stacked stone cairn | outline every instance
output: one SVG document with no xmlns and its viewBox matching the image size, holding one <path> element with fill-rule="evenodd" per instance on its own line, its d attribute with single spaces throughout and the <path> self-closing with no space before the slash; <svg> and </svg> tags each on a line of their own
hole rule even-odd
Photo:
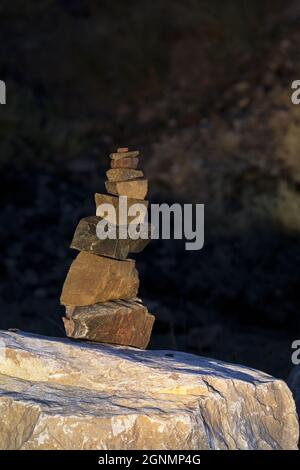
<svg viewBox="0 0 300 470">
<path fill-rule="evenodd" d="M 143 250 L 151 237 L 133 239 L 129 236 L 119 236 L 120 230 L 130 224 L 145 228 L 151 233 L 148 224 L 144 223 L 147 212 L 148 203 L 145 199 L 148 188 L 147 179 L 144 178 L 143 172 L 137 169 L 139 158 L 139 151 L 130 151 L 126 148 L 119 148 L 116 153 L 110 154 L 111 168 L 106 172 L 107 180 L 105 184 L 108 194 L 95 194 L 96 215 L 85 218 L 80 221 L 70 247 L 80 252 L 72 264 L 66 278 L 61 296 L 61 304 L 65 306 L 66 313 L 63 319 L 67 337 L 84 340 L 129 346 L 144 349 L 148 346 L 154 321 L 154 316 L 150 314 L 137 295 L 139 284 L 139 277 L 135 265 L 135 261 L 126 257 L 131 253 L 137 253 Z M 116 231 L 117 237 L 113 239 L 100 239 L 97 230 L 98 223 L 103 222 L 109 222 Z M 128 210 L 136 203 L 142 208 L 138 216 L 129 216 L 126 211 L 124 225 L 124 214 L 119 218 L 120 200 L 126 200 Z M 108 204 L 116 210 L 116 218 L 109 220 L 111 213 L 103 210 L 104 204 Z"/>
</svg>

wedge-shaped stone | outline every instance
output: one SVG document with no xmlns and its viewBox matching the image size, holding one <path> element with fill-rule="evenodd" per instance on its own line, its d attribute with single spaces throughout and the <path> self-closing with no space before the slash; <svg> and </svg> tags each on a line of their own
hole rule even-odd
<svg viewBox="0 0 300 470">
<path fill-rule="evenodd" d="M 297 416 L 291 392 L 285 383 L 266 374 L 247 367 L 176 351 L 141 351 L 133 348 L 44 337 L 22 333 L 0 332 L 0 342 L 2 349 L 0 364 L 0 406 L 1 412 L 0 449 L 37 450 L 55 449 L 114 450 L 200 450 L 210 449 L 249 450 L 296 449 L 299 437 Z"/>
<path fill-rule="evenodd" d="M 130 198 L 143 199 L 146 197 L 148 189 L 148 183 L 147 179 L 143 178 L 137 178 L 139 179 L 134 179 L 127 181 L 114 182 L 108 181 L 105 182 L 105 185 L 108 192 L 114 195 L 122 196 L 126 196 Z"/>
<path fill-rule="evenodd" d="M 139 284 L 138 274 L 133 260 L 119 261 L 114 259 L 93 255 L 82 251 L 73 262 L 65 281 L 61 297 L 61 304 L 68 306 L 84 306 L 116 299 L 128 299 L 136 296 Z"/>
<path fill-rule="evenodd" d="M 148 201 L 138 199 L 130 198 L 121 198 L 110 195 L 105 194 L 101 194 L 95 193 L 96 215 L 104 218 L 113 224 L 120 225 L 120 224 L 125 225 L 130 223 L 134 220 L 136 224 L 143 223 L 145 219 L 147 212 L 148 205 Z M 108 204 L 112 206 L 115 212 L 116 217 L 114 218 L 111 213 L 107 211 L 107 207 L 106 209 L 104 205 Z M 127 212 L 131 209 L 129 208 L 138 210 L 138 212 L 134 211 L 135 215 L 129 216 Z M 122 214 L 123 218 L 120 217 L 120 208 L 123 207 L 123 202 L 125 207 Z"/>
<path fill-rule="evenodd" d="M 108 180 L 113 182 L 118 181 L 125 181 L 143 177 L 144 175 L 142 171 L 140 170 L 128 169 L 124 168 L 118 168 L 114 169 L 111 169 L 106 172 L 106 175 Z"/>
<path fill-rule="evenodd" d="M 125 158 L 136 158 L 139 156 L 140 152 L 138 151 L 130 151 L 126 152 L 120 152 L 112 153 L 110 154 L 110 158 L 113 160 L 119 160 Z"/>
<path fill-rule="evenodd" d="M 142 251 L 148 244 L 151 236 L 150 227 L 146 224 L 142 226 L 143 235 L 146 239 L 138 238 L 136 241 L 129 237 L 127 227 L 117 226 L 112 226 L 112 235 L 116 235 L 117 238 L 111 239 L 99 239 L 97 235 L 97 226 L 99 222 L 103 221 L 102 217 L 93 216 L 82 219 L 79 223 L 75 232 L 73 240 L 71 244 L 71 248 L 103 256 L 111 257 L 120 260 L 125 260 L 130 252 L 137 253 Z M 119 236 L 122 229 L 127 236 L 127 239 L 120 239 Z"/>
<path fill-rule="evenodd" d="M 86 307 L 68 307 L 66 310 L 66 317 L 63 319 L 67 336 L 77 339 L 84 339 L 92 341 L 136 347 L 142 349 L 146 349 L 150 340 L 151 333 L 155 317 L 148 313 L 147 309 L 138 298 L 130 300 L 122 300 L 100 303 Z"/>
<path fill-rule="evenodd" d="M 136 157 L 134 158 L 130 157 L 126 157 L 128 158 L 124 158 L 117 160 L 111 160 L 111 168 L 115 169 L 116 168 L 127 168 L 136 169 L 138 165 L 139 161 L 140 160 Z"/>
</svg>

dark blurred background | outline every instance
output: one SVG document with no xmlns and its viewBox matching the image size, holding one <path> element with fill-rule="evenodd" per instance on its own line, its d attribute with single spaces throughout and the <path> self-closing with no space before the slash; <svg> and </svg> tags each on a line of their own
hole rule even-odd
<svg viewBox="0 0 300 470">
<path fill-rule="evenodd" d="M 7 104 L 0 106 L 0 162 L 1 178 L 0 329 L 16 328 L 47 335 L 64 336 L 59 295 L 69 266 L 76 253 L 68 248 L 79 218 L 95 214 L 94 193 L 104 191 L 105 168 L 109 165 L 108 154 L 119 145 L 143 151 L 143 167 L 149 180 L 151 202 L 175 202 L 205 203 L 205 247 L 199 252 L 184 251 L 184 241 L 154 241 L 136 258 L 141 277 L 141 296 L 152 313 L 157 315 L 151 347 L 177 349 L 252 366 L 285 379 L 291 368 L 291 342 L 300 336 L 299 298 L 300 228 L 300 106 L 291 105 L 291 82 L 300 78 L 300 1 L 266 0 L 187 0 L 183 2 L 175 0 L 38 0 L 0 0 L 0 77 L 7 85 Z"/>
</svg>

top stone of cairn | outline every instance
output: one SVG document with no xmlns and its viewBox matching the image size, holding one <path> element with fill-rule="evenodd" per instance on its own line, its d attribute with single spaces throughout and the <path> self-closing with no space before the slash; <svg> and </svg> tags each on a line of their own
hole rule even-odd
<svg viewBox="0 0 300 470">
<path fill-rule="evenodd" d="M 107 179 L 105 183 L 105 186 L 108 193 L 119 197 L 124 196 L 141 200 L 145 199 L 148 189 L 148 182 L 141 170 L 136 170 L 139 159 L 140 152 L 137 150 L 129 151 L 128 147 L 121 147 L 115 152 L 110 154 L 111 164 L 111 168 L 106 173 Z"/>
</svg>

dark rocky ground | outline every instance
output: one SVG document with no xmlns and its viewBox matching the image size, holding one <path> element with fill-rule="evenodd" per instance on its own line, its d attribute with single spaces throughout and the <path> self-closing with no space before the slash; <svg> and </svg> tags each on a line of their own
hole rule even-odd
<svg viewBox="0 0 300 470">
<path fill-rule="evenodd" d="M 299 134 L 300 108 L 290 104 L 290 83 L 300 77 L 298 54 L 300 44 L 298 2 L 287 8 L 284 2 L 254 2 L 243 11 L 242 2 L 229 2 L 220 11 L 219 2 L 191 2 L 188 9 L 176 2 L 158 7 L 130 1 L 126 16 L 122 6 L 117 13 L 106 1 L 100 9 L 91 2 L 52 1 L 35 9 L 29 0 L 20 14 L 7 4 L 2 6 L 1 14 L 5 19 L 0 38 L 7 51 L 1 56 L 2 76 L 8 83 L 9 103 L 0 109 L 1 220 L 0 287 L 0 329 L 15 328 L 48 335 L 64 336 L 59 302 L 60 291 L 74 253 L 68 248 L 79 219 L 94 214 L 94 193 L 104 191 L 104 176 L 108 152 L 121 144 L 143 150 L 145 172 L 149 179 L 151 202 L 205 202 L 205 247 L 199 252 L 185 251 L 183 241 L 154 241 L 136 258 L 141 277 L 141 296 L 157 319 L 150 347 L 178 349 L 252 366 L 285 378 L 291 368 L 291 342 L 300 336 L 299 295 L 300 167 L 299 163 L 300 141 Z M 257 17 L 265 18 L 258 26 Z"/>
</svg>

